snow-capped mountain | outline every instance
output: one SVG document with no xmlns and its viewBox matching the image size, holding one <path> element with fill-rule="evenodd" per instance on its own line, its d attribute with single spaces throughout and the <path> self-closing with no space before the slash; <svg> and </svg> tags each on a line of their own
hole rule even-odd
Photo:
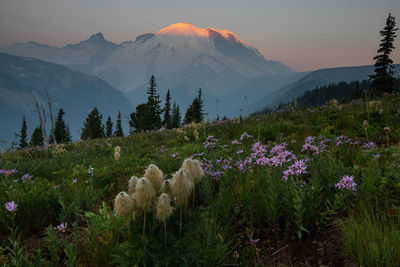
<svg viewBox="0 0 400 267">
<path fill-rule="evenodd" d="M 101 33 L 91 36 L 88 40 L 59 48 L 32 42 L 14 44 L 0 50 L 6 53 L 22 56 L 28 56 L 63 65 L 99 77 L 125 93 L 135 105 L 144 100 L 146 87 L 150 76 L 155 75 L 157 79 L 161 96 L 169 88 L 180 104 L 188 104 L 196 93 L 199 87 L 205 92 L 206 101 L 219 98 L 223 110 L 223 97 L 233 92 L 240 86 L 258 77 L 269 75 L 289 76 L 295 72 L 290 68 L 277 61 L 266 60 L 258 50 L 229 30 L 220 30 L 212 28 L 202 29 L 187 23 L 177 23 L 162 29 L 155 33 L 149 33 L 138 36 L 135 41 L 128 41 L 118 44 L 107 41 Z"/>
</svg>

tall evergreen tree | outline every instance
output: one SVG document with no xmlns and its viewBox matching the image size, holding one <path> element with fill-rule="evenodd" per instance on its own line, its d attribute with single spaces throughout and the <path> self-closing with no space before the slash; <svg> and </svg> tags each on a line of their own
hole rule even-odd
<svg viewBox="0 0 400 267">
<path fill-rule="evenodd" d="M 43 146 L 44 139 L 43 137 L 42 130 L 40 126 L 39 126 L 35 128 L 32 134 L 30 144 L 31 147 Z"/>
<path fill-rule="evenodd" d="M 131 113 L 130 118 L 129 124 L 131 128 L 135 132 L 139 132 L 143 130 L 159 129 L 162 125 L 161 116 L 162 111 L 160 107 L 161 101 L 156 89 L 156 84 L 154 75 L 152 75 L 149 83 L 149 87 L 147 91 L 148 99 L 146 103 L 141 104 L 136 107 L 136 112 Z"/>
<path fill-rule="evenodd" d="M 119 111 L 116 123 L 116 129 L 114 133 L 114 136 L 118 137 L 122 137 L 124 136 L 122 128 L 121 114 Z"/>
<path fill-rule="evenodd" d="M 389 57 L 394 47 L 393 43 L 396 36 L 397 29 L 395 19 L 389 12 L 384 29 L 379 33 L 383 38 L 380 43 L 378 51 L 377 50 L 378 55 L 374 57 L 375 63 L 375 74 L 369 76 L 372 82 L 371 87 L 373 93 L 378 95 L 387 92 L 393 92 L 395 83 L 393 60 Z"/>
<path fill-rule="evenodd" d="M 83 140 L 90 139 L 101 138 L 105 136 L 104 130 L 104 126 L 102 123 L 102 116 L 99 112 L 96 106 L 89 114 L 87 118 L 86 118 L 82 129 L 81 138 Z"/>
<path fill-rule="evenodd" d="M 71 142 L 71 138 L 72 139 L 68 128 L 66 125 L 64 120 L 63 117 L 65 113 L 61 107 L 58 112 L 55 124 L 54 133 L 55 138 L 57 143 L 67 143 Z M 52 140 L 52 135 L 50 137 Z"/>
<path fill-rule="evenodd" d="M 199 123 L 203 120 L 203 107 L 202 92 L 200 87 L 199 91 L 198 96 L 194 99 L 192 103 L 188 108 L 185 114 L 184 120 L 184 124 L 187 124 L 192 122 Z"/>
<path fill-rule="evenodd" d="M 173 128 L 179 128 L 181 125 L 181 115 L 179 107 L 179 105 L 176 105 L 174 101 L 172 112 L 172 124 Z"/>
<path fill-rule="evenodd" d="M 108 137 L 108 138 L 112 137 L 113 131 L 113 123 L 109 115 L 106 122 L 106 137 Z"/>
<path fill-rule="evenodd" d="M 198 104 L 196 112 L 197 116 L 197 122 L 199 122 L 203 121 L 204 113 L 203 107 L 204 109 L 204 104 L 202 98 L 202 89 L 200 88 L 198 92 Z"/>
<path fill-rule="evenodd" d="M 136 107 L 136 112 L 131 113 L 129 122 L 130 126 L 133 130 L 133 132 L 138 133 L 144 130 L 150 130 L 151 128 L 151 123 L 146 119 L 149 117 L 148 113 L 150 112 L 147 103 L 143 103 L 137 106 Z"/>
<path fill-rule="evenodd" d="M 156 83 L 154 75 L 152 75 L 149 82 L 149 87 L 147 91 L 148 99 L 147 104 L 149 108 L 149 112 L 148 112 L 146 120 L 148 125 L 150 126 L 150 129 L 157 129 L 161 127 L 161 118 L 160 116 L 162 112 L 160 105 L 161 101 L 156 89 Z"/>
<path fill-rule="evenodd" d="M 20 137 L 19 148 L 23 149 L 27 147 L 28 147 L 27 138 L 27 128 L 25 116 L 23 116 L 23 118 L 21 130 L 19 136 Z"/>
<path fill-rule="evenodd" d="M 171 104 L 170 101 L 171 101 L 170 90 L 168 89 L 166 97 L 166 100 L 164 110 L 164 119 L 163 123 L 166 128 L 168 129 L 172 128 L 171 108 Z"/>
<path fill-rule="evenodd" d="M 186 111 L 183 122 L 184 124 L 188 124 L 196 121 L 196 110 L 198 105 L 198 101 L 197 97 L 196 97 Z"/>
</svg>

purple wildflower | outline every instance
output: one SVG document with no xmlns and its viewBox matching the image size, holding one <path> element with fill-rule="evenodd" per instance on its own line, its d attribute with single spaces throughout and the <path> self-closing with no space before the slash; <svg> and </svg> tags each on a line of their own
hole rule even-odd
<svg viewBox="0 0 400 267">
<path fill-rule="evenodd" d="M 13 201 L 9 201 L 11 202 L 7 202 L 5 205 L 5 207 L 9 212 L 14 213 L 17 209 L 18 205 Z"/>
<path fill-rule="evenodd" d="M 164 153 L 168 152 L 168 148 L 163 145 L 161 147 L 161 151 Z"/>
<path fill-rule="evenodd" d="M 273 147 L 270 151 L 270 155 L 278 154 L 281 153 L 281 152 L 286 150 L 287 145 L 286 143 L 282 143 L 282 144 L 277 145 Z"/>
<path fill-rule="evenodd" d="M 64 233 L 66 231 L 67 227 L 67 223 L 62 222 L 61 224 L 56 227 L 55 226 L 55 230 L 60 231 L 58 232 L 62 232 Z"/>
<path fill-rule="evenodd" d="M 377 147 L 375 146 L 377 146 L 375 142 L 370 142 L 365 144 L 364 144 L 363 148 L 366 149 L 372 149 Z"/>
<path fill-rule="evenodd" d="M 76 178 L 72 180 L 72 184 L 76 184 L 78 182 L 78 178 L 77 180 Z"/>
<path fill-rule="evenodd" d="M 54 189 L 58 189 L 59 187 L 59 185 L 54 185 Z"/>
<path fill-rule="evenodd" d="M 210 148 L 215 147 L 217 140 L 214 136 L 208 136 L 203 144 L 205 147 L 206 148 Z"/>
<path fill-rule="evenodd" d="M 289 176 L 294 176 L 294 175 L 298 176 L 302 174 L 307 173 L 306 168 L 307 170 L 307 165 L 305 164 L 307 160 L 306 160 L 300 159 L 302 160 L 296 160 L 294 164 L 289 167 L 287 171 L 286 169 L 283 173 L 283 179 L 286 180 L 287 180 Z"/>
<path fill-rule="evenodd" d="M 238 145 L 242 143 L 237 140 L 233 140 L 231 143 L 234 145 Z"/>
<path fill-rule="evenodd" d="M 34 175 L 29 175 L 28 173 L 24 175 L 21 177 L 22 182 L 25 182 L 30 180 L 33 176 Z"/>
<path fill-rule="evenodd" d="M 174 153 L 170 156 L 174 158 L 176 159 L 179 159 L 180 157 L 179 153 L 177 152 Z"/>
<path fill-rule="evenodd" d="M 248 139 L 252 137 L 251 135 L 250 135 L 246 132 L 244 132 L 240 137 L 240 141 L 243 141 L 244 139 Z"/>
<path fill-rule="evenodd" d="M 19 172 L 15 169 L 10 169 L 12 170 L 1 170 L 4 172 L 1 172 L 7 176 L 9 176 L 10 175 Z"/>
<path fill-rule="evenodd" d="M 241 149 L 239 150 L 235 153 L 239 154 L 243 153 L 243 150 Z"/>
<path fill-rule="evenodd" d="M 354 181 L 354 176 L 350 176 L 347 175 L 343 176 L 340 182 L 336 184 L 335 183 L 335 187 L 339 189 L 339 190 L 344 189 L 355 191 L 357 190 L 356 188 L 357 184 Z"/>
</svg>

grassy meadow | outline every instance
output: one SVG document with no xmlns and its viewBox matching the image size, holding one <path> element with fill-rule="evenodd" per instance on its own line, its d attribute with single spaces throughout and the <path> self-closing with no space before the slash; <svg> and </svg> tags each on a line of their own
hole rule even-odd
<svg viewBox="0 0 400 267">
<path fill-rule="evenodd" d="M 278 266 L 400 266 L 400 96 L 385 96 L 376 104 L 361 100 L 341 105 L 333 101 L 328 105 L 310 109 L 291 107 L 264 115 L 187 125 L 179 129 L 142 133 L 120 138 L 98 139 L 42 148 L 10 151 L 0 155 L 0 263 L 9 266 Z M 150 164 L 156 165 L 164 174 L 163 180 L 171 178 L 181 167 L 184 160 L 190 157 L 200 161 L 204 175 L 182 202 L 173 193 L 168 193 L 172 201 L 173 212 L 164 223 L 158 219 L 154 203 L 144 212 L 133 212 L 126 216 L 120 216 L 114 213 L 114 198 L 122 191 L 128 191 L 128 182 L 131 176 L 142 177 Z M 120 147 L 119 157 L 115 157 L 116 146 Z M 155 203 L 158 193 L 150 200 Z"/>
</svg>

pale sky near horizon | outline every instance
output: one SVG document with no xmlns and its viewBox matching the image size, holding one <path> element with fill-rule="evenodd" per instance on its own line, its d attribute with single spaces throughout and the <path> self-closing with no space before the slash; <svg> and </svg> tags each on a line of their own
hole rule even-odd
<svg viewBox="0 0 400 267">
<path fill-rule="evenodd" d="M 56 0 L 0 0 L 0 46 L 8 46 L 15 42 L 35 41 L 56 46 L 62 46 L 84 40 L 94 33 L 102 32 L 107 39 L 116 43 L 134 39 L 140 34 L 157 31 L 162 28 L 177 22 L 186 22 L 201 28 L 211 27 L 219 29 L 228 29 L 258 49 L 266 59 L 277 60 L 299 71 L 313 70 L 321 68 L 372 64 L 381 38 L 378 33 L 383 27 L 389 11 L 396 18 L 397 26 L 400 27 L 400 0 L 246 0 L 203 0 L 199 1 L 181 0 L 70 0 L 66 1 Z M 400 30 L 394 46 L 399 48 L 394 50 L 391 57 L 396 63 L 400 63 Z"/>
</svg>

